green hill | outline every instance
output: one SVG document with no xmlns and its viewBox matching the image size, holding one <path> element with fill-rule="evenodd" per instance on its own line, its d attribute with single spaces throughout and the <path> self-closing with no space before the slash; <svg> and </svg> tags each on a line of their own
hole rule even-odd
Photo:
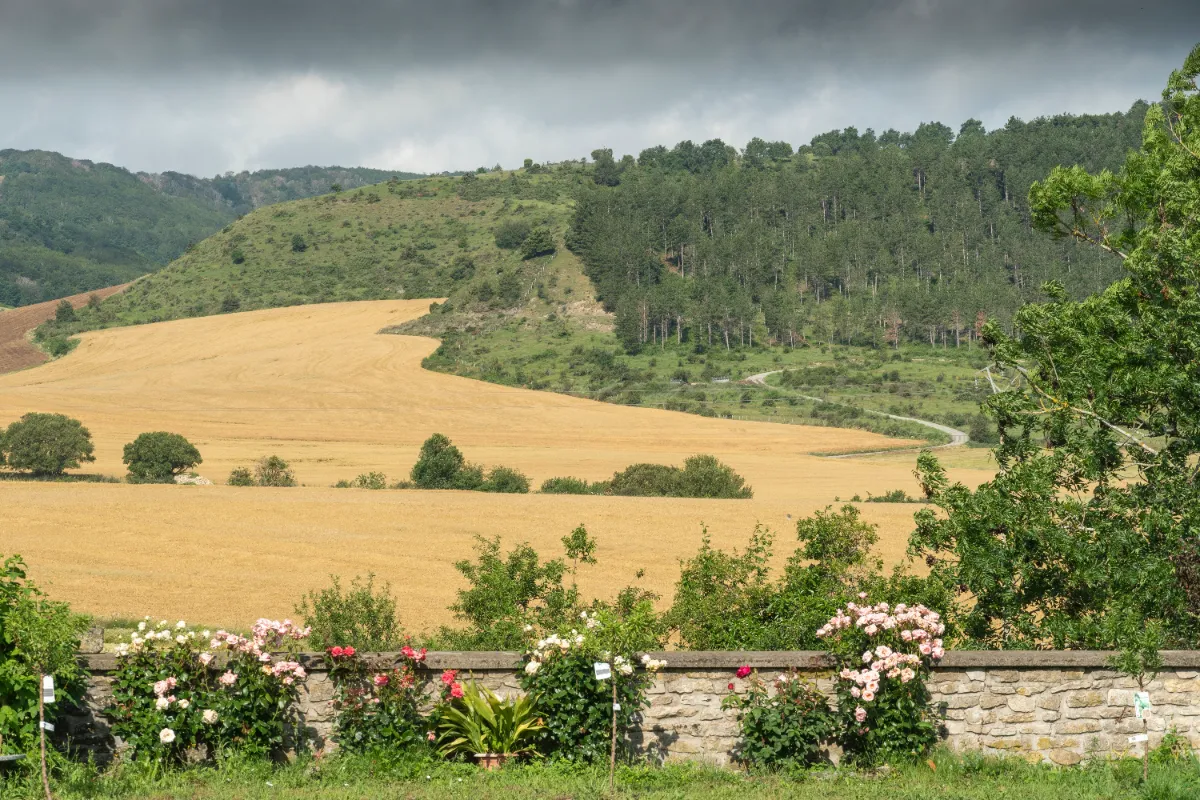
<svg viewBox="0 0 1200 800">
<path fill-rule="evenodd" d="M 326 193 L 334 183 L 349 189 L 389 179 L 394 174 L 377 170 L 309 167 L 261 171 L 203 179 L 177 173 L 159 175 L 137 174 L 112 165 L 69 158 L 53 152 L 4 150 L 0 152 L 0 304 L 25 305 L 125 282 L 161 267 L 181 255 L 190 244 L 203 240 L 243 213 L 268 204 Z"/>
<path fill-rule="evenodd" d="M 647 149 L 636 158 L 595 151 L 592 163 L 530 164 L 524 170 L 389 182 L 259 209 L 202 242 L 168 266 L 65 326 L 48 323 L 38 335 L 59 336 L 85 329 L 310 302 L 398 297 L 449 297 L 429 315 L 395 331 L 439 336 L 443 344 L 426 362 L 430 368 L 501 383 L 710 415 L 856 426 L 909 437 L 930 432 L 865 410 L 935 420 L 988 437 L 976 409 L 988 386 L 976 372 L 986 361 L 975 340 L 981 317 L 1007 321 L 1019 304 L 1038 297 L 1042 280 L 1059 279 L 1076 297 L 1101 288 L 1120 274 L 1118 264 L 1031 231 L 1025 194 L 1056 163 L 1116 168 L 1139 142 L 1144 103 L 1126 113 L 1010 122 L 992 133 L 970 120 L 958 132 L 932 122 L 913 133 L 834 131 L 798 148 L 754 139 L 741 152 L 718 141 Z M 781 370 L 769 386 L 737 384 L 742 377 Z"/>
</svg>

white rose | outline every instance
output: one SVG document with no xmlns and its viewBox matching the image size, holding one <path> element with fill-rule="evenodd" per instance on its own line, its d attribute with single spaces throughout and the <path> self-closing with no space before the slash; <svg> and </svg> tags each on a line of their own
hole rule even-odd
<svg viewBox="0 0 1200 800">
<path fill-rule="evenodd" d="M 179 707 L 186 710 L 190 705 L 190 701 L 186 699 L 180 699 L 178 702 Z"/>
<path fill-rule="evenodd" d="M 177 622 L 176 626 L 175 626 L 177 630 L 182 630 L 186 628 L 186 622 L 181 620 Z"/>
<path fill-rule="evenodd" d="M 159 737 L 162 744 L 169 744 L 174 742 L 176 737 L 175 732 L 169 728 L 165 728 L 160 731 Z"/>
<path fill-rule="evenodd" d="M 210 709 L 203 711 L 202 719 L 205 724 L 211 725 L 216 723 L 218 719 L 218 714 L 215 710 Z"/>
<path fill-rule="evenodd" d="M 136 629 L 140 632 L 141 632 L 145 631 L 146 627 L 146 623 L 144 621 L 139 623 Z"/>
<path fill-rule="evenodd" d="M 188 639 L 185 635 L 181 634 L 177 636 L 176 635 L 175 640 L 178 644 L 182 645 L 187 643 Z"/>
<path fill-rule="evenodd" d="M 165 710 L 169 707 L 170 701 L 165 697 L 159 697 L 156 702 L 156 707 L 160 712 Z"/>
<path fill-rule="evenodd" d="M 535 660 L 531 660 L 525 667 L 525 672 L 530 675 L 534 675 L 540 667 L 540 662 Z"/>
</svg>

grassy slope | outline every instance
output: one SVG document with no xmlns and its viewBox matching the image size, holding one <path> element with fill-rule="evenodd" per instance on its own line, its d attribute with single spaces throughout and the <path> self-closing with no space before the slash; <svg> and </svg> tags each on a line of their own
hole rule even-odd
<svg viewBox="0 0 1200 800">
<path fill-rule="evenodd" d="M 471 181 L 447 177 L 387 183 L 260 209 L 206 240 L 161 271 L 138 280 L 125 294 L 105 302 L 99 312 L 84 311 L 66 332 L 242 310 L 316 302 L 403 297 L 450 297 L 435 313 L 393 331 L 442 337 L 443 345 L 425 364 L 432 369 L 509 385 L 570 393 L 611 402 L 657 406 L 715 416 L 848 426 L 941 443 L 945 438 L 930 429 L 858 413 L 850 405 L 818 406 L 799 395 L 828 396 L 831 400 L 966 426 L 977 404 L 976 369 L 982 365 L 978 351 L 911 348 L 898 355 L 838 346 L 805 348 L 765 347 L 730 351 L 669 343 L 632 356 L 623 354 L 611 333 L 612 319 L 599 307 L 578 259 L 560 244 L 570 218 L 573 186 L 588 177 L 573 166 L 562 166 L 547 174 L 491 173 Z M 551 226 L 560 245 L 554 255 L 524 261 L 516 252 L 495 246 L 494 229 L 510 219 Z M 757 372 L 813 367 L 798 387 L 750 386 L 736 382 Z M 293 248 L 296 235 L 303 239 L 303 251 Z"/>
</svg>

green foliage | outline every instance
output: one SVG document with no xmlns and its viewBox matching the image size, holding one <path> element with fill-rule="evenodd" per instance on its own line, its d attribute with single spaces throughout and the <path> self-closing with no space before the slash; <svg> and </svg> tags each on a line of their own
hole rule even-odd
<svg viewBox="0 0 1200 800">
<path fill-rule="evenodd" d="M 310 628 L 309 643 L 314 649 L 322 650 L 335 646 L 350 645 L 360 650 L 380 652 L 395 649 L 403 642 L 403 632 L 396 613 L 396 602 L 388 583 L 376 588 L 374 574 L 370 572 L 365 580 L 355 577 L 344 591 L 337 575 L 331 576 L 331 586 L 319 591 L 311 589 L 296 606 L 295 611 L 303 620 L 306 627 Z"/>
<path fill-rule="evenodd" d="M 575 494 L 580 495 L 597 493 L 592 490 L 592 486 L 585 480 L 572 477 L 556 477 L 545 480 L 542 484 L 539 491 L 546 494 Z"/>
<path fill-rule="evenodd" d="M 926 502 L 925 498 L 916 498 L 909 496 L 904 489 L 894 489 L 886 492 L 880 495 L 872 495 L 869 491 L 867 499 L 863 502 L 884 503 L 917 503 Z"/>
<path fill-rule="evenodd" d="M 80 637 L 87 626 L 87 618 L 71 613 L 67 604 L 48 601 L 27 577 L 25 564 L 19 556 L 11 556 L 0 562 L 0 738 L 4 743 L 0 754 L 31 750 L 38 739 L 38 698 L 41 690 L 40 674 L 54 675 L 59 702 L 45 707 L 46 720 L 54 724 L 63 707 L 80 696 L 82 688 L 81 673 L 75 658 Z"/>
<path fill-rule="evenodd" d="M 754 672 L 749 675 L 744 693 L 734 693 L 735 683 L 728 684 L 732 692 L 722 701 L 722 708 L 734 709 L 738 718 L 740 738 L 735 753 L 736 759 L 749 766 L 777 770 L 814 766 L 820 762 L 825 747 L 835 736 L 838 729 L 836 718 L 825 697 L 814 685 L 800 678 L 799 673 L 782 674 L 774 683 L 774 691 Z"/>
<path fill-rule="evenodd" d="M 297 485 L 294 475 L 288 463 L 278 456 L 269 456 L 261 459 L 256 463 L 254 470 L 254 480 L 256 485 L 267 487 L 293 487 Z"/>
<path fill-rule="evenodd" d="M 538 735 L 545 727 L 539 715 L 536 696 L 528 695 L 502 700 L 489 690 L 473 681 L 463 683 L 462 697 L 453 700 L 441 711 L 439 751 L 444 756 L 487 754 L 514 756 L 534 754 Z"/>
<path fill-rule="evenodd" d="M 425 650 L 415 651 L 406 645 L 399 661 L 385 669 L 371 668 L 357 652 L 347 655 L 340 649 L 327 652 L 331 680 L 336 684 L 334 706 L 337 713 L 334 736 L 340 748 L 351 753 L 366 753 L 391 759 L 403 753 L 428 753 L 427 733 L 430 723 L 420 714 L 420 707 L 425 698 L 419 690 L 419 671 L 425 656 Z"/>
<path fill-rule="evenodd" d="M 379 472 L 360 473 L 354 480 L 350 481 L 342 480 L 335 484 L 335 488 L 356 488 L 378 490 L 387 489 L 387 483 L 386 474 Z"/>
<path fill-rule="evenodd" d="M 660 648 L 666 636 L 661 619 L 652 608 L 653 596 L 634 590 L 624 590 L 612 604 L 597 603 L 576 618 L 580 630 L 558 626 L 559 631 L 527 646 L 525 667 L 520 678 L 523 690 L 539 697 L 539 706 L 546 718 L 546 728 L 540 736 L 540 749 L 552 759 L 583 763 L 604 761 L 609 757 L 614 715 L 618 733 L 618 746 L 622 755 L 630 756 L 629 743 L 620 732 L 630 725 L 647 703 L 647 690 L 652 679 L 651 671 L 664 665 L 644 655 L 645 651 Z M 593 663 L 609 662 L 612 675 L 607 680 L 596 680 Z M 621 708 L 613 709 L 615 687 L 615 701 Z"/>
<path fill-rule="evenodd" d="M 176 765 L 186 759 L 190 748 L 203 747 L 211 754 L 241 754 L 263 758 L 282 753 L 286 725 L 297 696 L 295 681 L 307 675 L 298 663 L 279 654 L 306 634 L 288 624 L 259 620 L 248 639 L 218 631 L 209 641 L 209 631 L 197 632 L 181 622 L 170 628 L 164 620 L 153 627 L 144 622 L 118 650 L 112 702 L 106 713 L 113 721 L 113 732 L 125 741 L 134 760 Z M 219 668 L 209 647 L 226 649 L 227 658 Z"/>
<path fill-rule="evenodd" d="M 494 241 L 496 246 L 501 249 L 514 250 L 519 249 L 529 236 L 532 229 L 531 225 L 527 220 L 519 219 L 511 219 L 500 223 L 496 228 L 494 234 Z"/>
<path fill-rule="evenodd" d="M 294 253 L 302 253 L 307 249 L 307 245 L 302 235 L 297 233 L 292 236 L 291 241 L 291 248 Z"/>
<path fill-rule="evenodd" d="M 683 469 L 670 466 L 651 464 L 635 464 L 615 474 L 608 484 L 608 493 L 623 496 L 690 497 L 737 499 L 747 499 L 753 496 L 752 489 L 744 484 L 744 479 L 729 467 L 710 455 L 696 455 L 685 460 Z"/>
<path fill-rule="evenodd" d="M 252 472 L 249 468 L 239 467 L 232 470 L 226 483 L 231 486 L 255 486 L 255 481 L 254 476 Z"/>
<path fill-rule="evenodd" d="M 55 322 L 63 324 L 68 324 L 74 322 L 76 317 L 74 308 L 70 302 L 64 299 L 57 304 L 55 311 Z"/>
<path fill-rule="evenodd" d="M 883 574 L 881 562 L 870 553 L 877 540 L 875 526 L 862 520 L 859 510 L 848 504 L 837 510 L 826 508 L 796 522 L 798 546 L 787 559 L 781 575 L 772 577 L 774 535 L 757 526 L 744 552 L 716 550 L 705 530 L 698 554 L 683 562 L 668 620 L 678 629 L 681 647 L 700 650 L 768 650 L 821 649 L 823 645 L 815 632 L 842 604 L 855 600 L 861 591 L 888 601 L 919 602 L 941 610 L 950 606 L 954 594 L 938 582 L 908 575 L 899 567 L 890 575 Z"/>
<path fill-rule="evenodd" d="M 528 493 L 530 486 L 528 478 L 518 470 L 508 467 L 498 466 L 493 468 L 488 472 L 486 480 L 479 487 L 480 491 L 500 493 Z"/>
<path fill-rule="evenodd" d="M 553 232 L 547 226 L 537 226 L 532 229 L 521 245 L 521 255 L 526 260 L 542 256 L 553 254 L 557 248 Z"/>
<path fill-rule="evenodd" d="M 1026 194 L 1033 180 L 1057 164 L 1079 164 L 1089 169 L 1115 168 L 1135 142 L 1147 105 L 1139 102 L 1124 114 L 1045 118 L 1026 123 L 1014 118 L 995 132 L 966 124 L 957 138 L 947 126 L 929 122 L 911 133 L 841 130 L 818 135 L 794 157 L 781 157 L 787 148 L 753 140 L 740 160 L 721 141 L 649 149 L 618 173 L 610 152 L 597 151 L 592 185 L 580 185 L 567 244 L 580 256 L 606 307 L 615 313 L 618 335 L 629 352 L 676 339 L 724 349 L 750 349 L 770 343 L 851 343 L 879 347 L 910 341 L 955 345 L 978 340 L 977 314 L 1009 324 L 1022 303 L 1039 298 L 1039 286 L 1050 277 L 1062 280 L 1076 298 L 1102 288 L 1119 274 L 1114 265 L 1072 243 L 1046 241 L 1030 229 Z M 889 258 L 867 264 L 856 252 L 890 253 Z M 758 198 L 778 212 L 766 219 L 749 198 Z M 976 210 L 969 220 L 961 214 L 967 206 Z"/>
<path fill-rule="evenodd" d="M 464 488 L 462 474 L 467 466 L 462 453 L 442 434 L 434 433 L 422 444 L 418 459 L 411 471 L 410 476 L 413 483 L 417 488 L 428 489 L 441 489 Z"/>
<path fill-rule="evenodd" d="M 1102 292 L 1077 303 L 1061 283 L 1051 281 L 1043 288 L 1050 302 L 1028 305 L 1016 315 L 1019 339 L 991 325 L 984 332 L 997 366 L 1017 375 L 1013 387 L 990 397 L 986 406 L 1000 433 L 997 477 L 973 490 L 950 482 L 932 454 L 923 454 L 917 469 L 925 491 L 942 513 L 921 511 L 909 550 L 928 561 L 935 579 L 972 600 L 961 608 L 960 626 L 975 641 L 987 647 L 1043 647 L 1116 649 L 1130 656 L 1127 665 L 1143 674 L 1154 666 L 1142 657 L 1157 647 L 1194 647 L 1200 639 L 1200 576 L 1196 532 L 1200 527 L 1200 494 L 1195 490 L 1196 458 L 1200 451 L 1200 302 L 1194 290 L 1200 279 L 1200 162 L 1195 155 L 1200 146 L 1199 46 L 1169 80 L 1162 103 L 1147 110 L 1141 147 L 1117 173 L 1062 166 L 1029 190 L 1035 226 L 1058 237 L 1077 241 L 1123 272 L 1124 277 Z"/>
<path fill-rule="evenodd" d="M 457 591 L 458 599 L 452 607 L 457 617 L 469 625 L 463 632 L 444 631 L 455 643 L 473 649 L 518 649 L 524 641 L 523 626 L 535 623 L 541 627 L 555 627 L 570 616 L 578 602 L 578 591 L 563 586 L 565 563 L 558 559 L 542 562 L 537 552 L 525 542 L 502 556 L 499 536 L 492 539 L 476 536 L 476 561 L 462 560 L 454 565 L 470 585 Z"/>
<path fill-rule="evenodd" d="M 193 468 L 202 461 L 199 451 L 184 437 L 174 433 L 158 431 L 140 434 L 134 441 L 125 445 L 123 453 L 123 462 L 128 466 L 130 483 L 173 483 L 175 476 Z"/>
<path fill-rule="evenodd" d="M 0 450 L 3 454 L 3 461 L 11 469 L 29 471 L 36 475 L 59 476 L 67 469 L 79 468 L 81 462 L 94 462 L 94 449 L 89 431 L 79 421 L 61 414 L 30 412 L 9 425 L 0 440 Z"/>
<path fill-rule="evenodd" d="M 493 467 L 484 478 L 484 468 L 467 463 L 460 450 L 444 435 L 434 433 L 423 443 L 417 460 L 410 473 L 412 487 L 424 489 L 457 489 L 504 493 L 526 493 L 530 490 L 528 478 L 516 469 L 501 466 Z"/>
</svg>

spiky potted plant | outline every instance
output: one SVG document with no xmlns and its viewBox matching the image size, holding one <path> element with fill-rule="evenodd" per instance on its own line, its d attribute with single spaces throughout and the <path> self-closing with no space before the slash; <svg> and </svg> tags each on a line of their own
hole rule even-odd
<svg viewBox="0 0 1200 800">
<path fill-rule="evenodd" d="M 479 766 L 489 770 L 497 769 L 509 758 L 527 755 L 537 755 L 535 737 L 545 726 L 537 714 L 536 698 L 528 696 L 503 700 L 489 690 L 472 681 L 463 684 L 461 697 L 452 700 L 440 715 L 440 753 L 445 757 L 462 756 L 472 758 Z"/>
</svg>

